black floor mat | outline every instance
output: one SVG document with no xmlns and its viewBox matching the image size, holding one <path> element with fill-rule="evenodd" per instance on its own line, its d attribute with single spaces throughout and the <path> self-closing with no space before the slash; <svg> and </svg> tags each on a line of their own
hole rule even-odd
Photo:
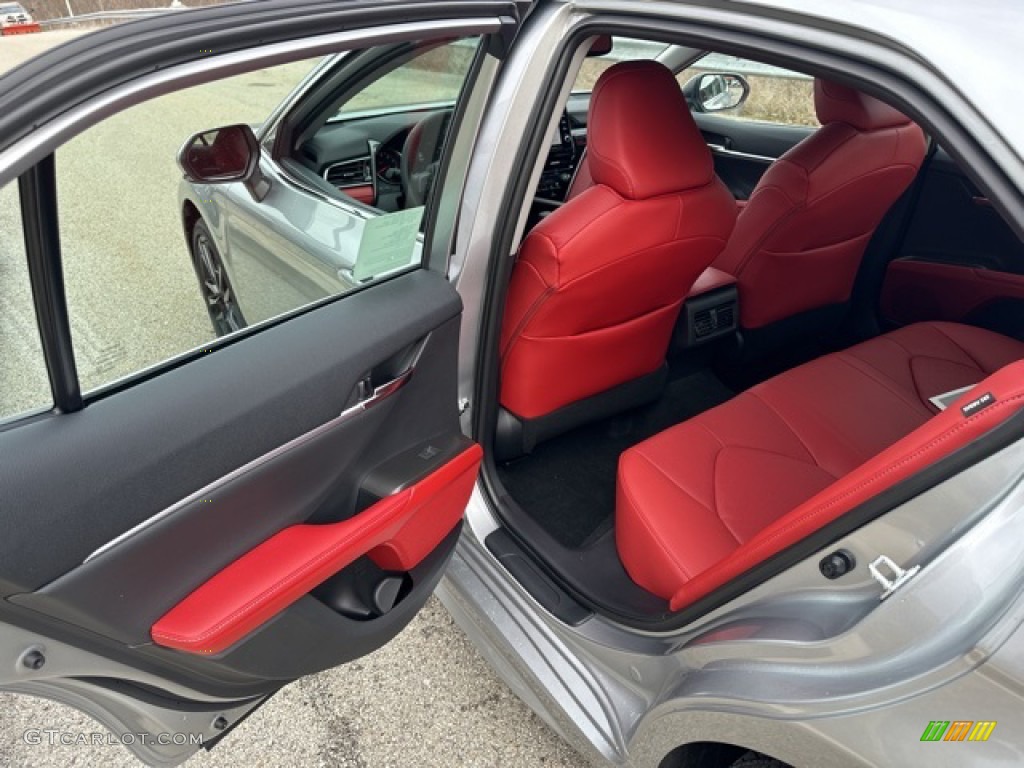
<svg viewBox="0 0 1024 768">
<path fill-rule="evenodd" d="M 499 467 L 499 477 L 512 498 L 560 543 L 567 547 L 578 548 L 586 545 L 608 530 L 612 526 L 618 456 L 627 448 L 669 427 L 730 399 L 734 394 L 708 369 L 671 380 L 662 398 L 654 404 L 573 431 L 539 445 L 532 454 Z"/>
</svg>

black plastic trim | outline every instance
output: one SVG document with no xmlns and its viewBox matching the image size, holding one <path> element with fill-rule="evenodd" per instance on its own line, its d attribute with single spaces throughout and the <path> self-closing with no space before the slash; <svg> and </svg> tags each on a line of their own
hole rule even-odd
<svg viewBox="0 0 1024 768">
<path fill-rule="evenodd" d="M 682 342 L 682 346 L 688 348 L 703 344 L 734 334 L 738 327 L 739 319 L 739 299 L 738 290 L 734 284 L 686 299 L 681 316 L 682 332 L 677 335 Z M 697 323 L 697 315 L 704 312 L 708 313 L 714 324 L 714 328 L 703 334 L 698 334 Z M 732 313 L 731 318 L 727 323 L 720 322 L 719 315 L 726 308 Z"/>
<path fill-rule="evenodd" d="M 557 583 L 535 565 L 532 558 L 504 528 L 498 528 L 485 538 L 485 544 L 492 553 L 543 607 L 560 620 L 571 626 L 577 626 L 592 615 L 592 611 L 584 607 L 563 590 Z"/>
<path fill-rule="evenodd" d="M 44 356 L 49 375 L 54 407 L 59 411 L 67 413 L 81 410 L 83 403 L 77 373 L 65 296 L 57 207 L 55 160 L 52 153 L 24 173 L 19 180 L 20 207 L 34 307 Z"/>
<path fill-rule="evenodd" d="M 531 452 L 538 444 L 576 428 L 655 401 L 662 395 L 669 377 L 669 365 L 663 362 L 655 371 L 532 419 L 521 418 L 504 408 L 499 408 L 494 444 L 495 459 L 501 461 L 510 460 Z"/>
</svg>

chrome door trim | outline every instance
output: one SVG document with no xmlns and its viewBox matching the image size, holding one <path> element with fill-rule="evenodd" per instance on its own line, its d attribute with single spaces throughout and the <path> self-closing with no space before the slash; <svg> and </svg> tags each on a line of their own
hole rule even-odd
<svg viewBox="0 0 1024 768">
<path fill-rule="evenodd" d="M 711 143 L 707 144 L 712 153 L 742 159 L 764 162 L 770 164 L 774 163 L 778 158 L 733 150 L 719 144 Z"/>
<path fill-rule="evenodd" d="M 404 387 L 412 377 L 415 367 L 415 362 L 394 378 L 383 384 L 376 386 L 371 394 L 343 411 L 336 417 L 300 435 L 224 475 L 147 519 L 103 545 L 86 557 L 82 564 L 87 563 L 160 521 L 172 515 L 197 500 L 208 496 L 234 480 L 288 452 L 303 445 L 325 433 L 344 424 L 388 399 Z"/>
</svg>

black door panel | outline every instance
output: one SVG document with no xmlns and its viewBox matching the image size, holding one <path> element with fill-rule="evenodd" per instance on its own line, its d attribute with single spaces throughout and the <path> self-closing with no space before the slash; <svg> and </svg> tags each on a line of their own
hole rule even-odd
<svg viewBox="0 0 1024 768">
<path fill-rule="evenodd" d="M 712 114 L 695 113 L 694 117 L 702 134 L 712 149 L 717 174 L 739 201 L 748 199 L 764 173 L 776 159 L 812 133 L 814 128 L 728 118 Z"/>
<path fill-rule="evenodd" d="M 737 200 L 743 201 L 749 199 L 760 179 L 770 166 L 773 160 L 717 148 L 712 145 L 712 154 L 716 173 Z"/>
<path fill-rule="evenodd" d="M 0 566 L 4 595 L 35 590 L 74 568 L 99 547 L 227 473 L 339 415 L 362 375 L 460 314 L 461 299 L 443 277 L 419 270 L 367 289 L 252 336 L 89 405 L 84 411 L 65 418 L 52 417 L 0 433 L 0 495 L 5 501 L 1 525 L 7 550 Z M 447 425 L 456 424 L 454 382 Z M 441 414 L 424 414 L 417 418 L 441 418 Z"/>
<path fill-rule="evenodd" d="M 710 144 L 716 144 L 730 150 L 772 159 L 776 159 L 816 130 L 806 126 L 796 126 L 723 117 L 718 115 L 695 113 L 694 117 L 702 133 Z"/>
<path fill-rule="evenodd" d="M 899 256 L 965 266 L 972 266 L 1013 274 L 1024 274 L 1024 244 L 1012 231 L 985 197 L 959 169 L 951 157 L 939 148 L 928 166 L 916 207 Z"/>
<path fill-rule="evenodd" d="M 883 322 L 894 325 L 940 320 L 972 324 L 1017 338 L 1024 338 L 1024 245 L 989 202 L 946 152 L 938 148 L 928 162 L 919 181 L 919 191 L 902 241 L 894 254 L 877 268 L 883 277 L 878 303 Z"/>
<path fill-rule="evenodd" d="M 461 437 L 456 401 L 456 361 L 461 300 L 445 278 L 421 269 L 365 289 L 94 402 L 77 415 L 50 415 L 0 434 L 0 498 L 5 499 L 2 534 L 7 546 L 0 567 L 0 585 L 7 600 L 66 622 L 72 637 L 81 632 L 102 635 L 125 647 L 146 645 L 151 624 L 203 581 L 277 531 L 297 522 L 325 522 L 349 517 L 370 501 L 363 487 L 373 468 L 421 443 L 452 444 Z M 391 613 L 360 625 L 344 654 L 351 620 L 307 596 L 222 658 L 174 658 L 174 666 L 194 669 L 193 685 L 202 688 L 204 679 L 251 681 L 252 674 L 282 680 L 299 667 L 305 672 L 339 663 L 354 648 L 378 646 L 401 628 L 431 591 L 449 552 L 442 548 L 415 575 L 415 591 Z M 93 551 L 240 467 L 333 420 L 352 405 L 368 375 L 374 386 L 402 372 L 417 351 L 414 371 L 405 386 L 382 402 L 295 450 L 181 507 L 83 564 Z M 298 661 L 281 652 L 280 633 L 301 635 L 333 650 Z M 168 650 L 149 649 L 154 659 L 184 656 Z M 390 477 L 393 484 L 415 479 Z"/>
</svg>

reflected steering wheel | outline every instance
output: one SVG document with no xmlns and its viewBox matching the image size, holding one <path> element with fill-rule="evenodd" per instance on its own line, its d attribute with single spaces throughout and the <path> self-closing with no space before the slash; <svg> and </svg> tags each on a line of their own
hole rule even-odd
<svg viewBox="0 0 1024 768">
<path fill-rule="evenodd" d="M 438 169 L 440 150 L 449 116 L 448 112 L 437 112 L 428 116 L 413 126 L 405 140 L 401 155 L 401 181 L 406 209 L 423 205 L 429 194 Z"/>
</svg>

